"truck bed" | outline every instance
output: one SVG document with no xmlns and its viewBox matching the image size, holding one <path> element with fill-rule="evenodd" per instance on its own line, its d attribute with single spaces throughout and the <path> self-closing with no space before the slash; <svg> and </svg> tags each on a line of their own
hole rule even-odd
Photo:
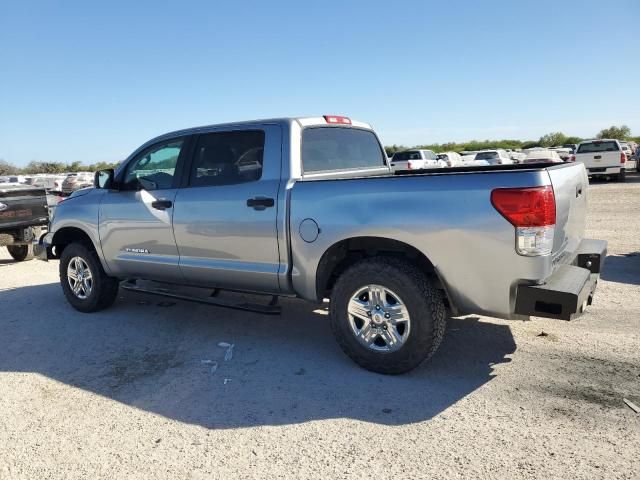
<svg viewBox="0 0 640 480">
<path fill-rule="evenodd" d="M 46 193 L 44 189 L 20 185 L 0 185 L 0 231 L 12 230 L 32 226 L 42 226 L 47 224 L 48 220 L 48 211 Z"/>
<path fill-rule="evenodd" d="M 308 287 L 315 286 L 318 260 L 337 241 L 351 238 L 384 237 L 413 246 L 428 258 L 460 312 L 473 312 L 508 318 L 516 317 L 513 293 L 519 284 L 534 283 L 550 276 L 558 264 L 569 262 L 583 235 L 588 180 L 583 165 L 570 163 L 504 165 L 452 168 L 414 173 L 351 178 L 336 177 L 295 182 L 289 201 L 292 257 L 294 267 L 292 281 L 294 289 L 305 298 L 312 298 L 317 293 Z M 553 185 L 555 193 L 557 217 L 552 255 L 527 257 L 516 253 L 514 228 L 491 204 L 491 192 L 498 188 L 523 188 Z M 318 239 L 309 243 L 296 233 L 305 219 L 312 219 L 318 226 Z"/>
</svg>

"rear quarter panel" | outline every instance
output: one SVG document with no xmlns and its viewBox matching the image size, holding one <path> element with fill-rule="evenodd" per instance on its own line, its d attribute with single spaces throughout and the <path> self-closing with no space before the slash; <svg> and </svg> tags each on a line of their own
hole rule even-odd
<svg viewBox="0 0 640 480">
<path fill-rule="evenodd" d="M 426 175 L 382 177 L 378 178 L 297 182 L 292 189 L 290 203 L 290 221 L 293 289 L 302 297 L 316 301 L 316 271 L 322 255 L 336 242 L 357 237 L 381 237 L 403 242 L 423 252 L 435 267 L 453 302 L 460 311 L 510 318 L 514 309 L 512 300 L 515 284 L 524 281 L 539 281 L 552 273 L 552 257 L 524 257 L 515 253 L 515 229 L 491 206 L 490 195 L 493 188 L 526 187 L 550 184 L 549 175 L 544 169 L 522 171 L 478 173 L 434 173 Z M 300 223 L 307 218 L 314 219 L 322 231 L 313 243 L 304 242 L 299 233 Z"/>
</svg>

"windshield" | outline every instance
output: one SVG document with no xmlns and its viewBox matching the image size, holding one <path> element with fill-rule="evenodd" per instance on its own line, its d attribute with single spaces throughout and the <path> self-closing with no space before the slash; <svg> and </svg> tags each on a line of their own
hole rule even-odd
<svg viewBox="0 0 640 480">
<path fill-rule="evenodd" d="M 427 150 L 423 150 L 425 159 L 430 160 L 437 160 L 437 156 L 436 155 L 433 151 Z"/>
<path fill-rule="evenodd" d="M 618 151 L 619 149 L 617 143 L 614 141 L 595 141 L 597 142 L 582 143 L 578 148 L 577 153 L 592 153 L 603 152 Z"/>
<path fill-rule="evenodd" d="M 353 128 L 333 127 L 310 127 L 303 130 L 302 137 L 302 164 L 305 172 L 314 172 L 383 167 L 386 165 L 386 158 L 376 136 L 372 131 Z"/>
</svg>

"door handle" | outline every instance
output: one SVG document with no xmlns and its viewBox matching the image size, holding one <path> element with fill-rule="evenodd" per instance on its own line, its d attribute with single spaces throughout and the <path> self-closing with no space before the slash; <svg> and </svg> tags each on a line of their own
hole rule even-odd
<svg viewBox="0 0 640 480">
<path fill-rule="evenodd" d="M 162 200 L 156 200 L 151 203 L 151 206 L 156 209 L 160 210 L 164 210 L 172 207 L 172 201 L 168 200 L 160 199 Z"/>
<path fill-rule="evenodd" d="M 248 199 L 246 203 L 248 207 L 252 207 L 256 210 L 263 210 L 268 207 L 273 207 L 275 204 L 275 200 L 272 198 L 260 197 L 256 197 L 251 199 Z"/>
</svg>

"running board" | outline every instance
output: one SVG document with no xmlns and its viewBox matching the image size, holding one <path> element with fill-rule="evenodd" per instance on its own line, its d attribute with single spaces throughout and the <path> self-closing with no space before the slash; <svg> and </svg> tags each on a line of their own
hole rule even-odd
<svg viewBox="0 0 640 480">
<path fill-rule="evenodd" d="M 124 289 L 136 293 L 150 294 L 214 306 L 258 313 L 268 315 L 279 315 L 281 312 L 281 306 L 277 304 L 277 295 L 272 298 L 269 304 L 265 305 L 247 302 L 234 302 L 219 298 L 217 294 L 213 297 L 196 297 L 174 292 L 165 288 L 154 288 L 150 287 L 146 288 L 141 287 L 130 281 L 124 281 L 119 285 Z"/>
</svg>

